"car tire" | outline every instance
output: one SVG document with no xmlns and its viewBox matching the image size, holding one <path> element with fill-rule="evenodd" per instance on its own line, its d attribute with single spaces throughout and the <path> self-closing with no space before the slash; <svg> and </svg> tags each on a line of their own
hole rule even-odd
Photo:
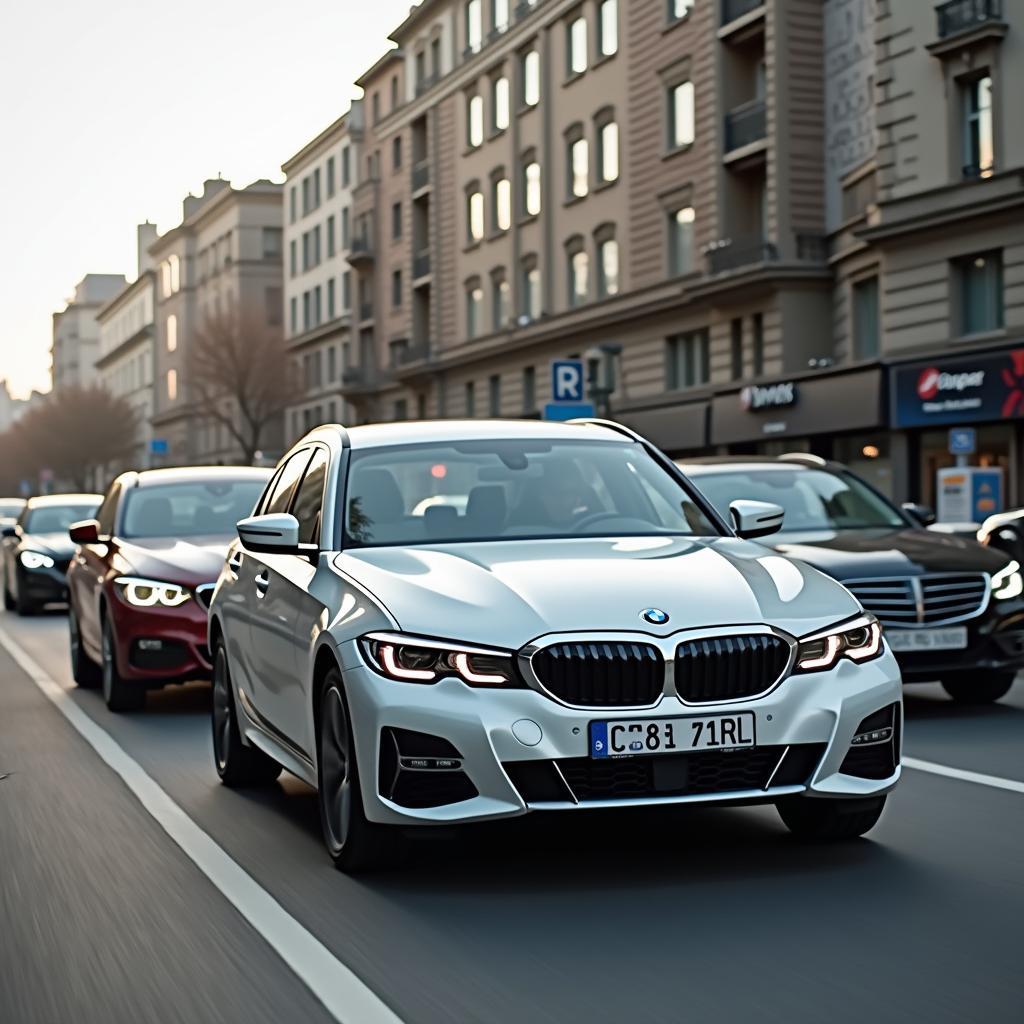
<svg viewBox="0 0 1024 1024">
<path fill-rule="evenodd" d="M 15 601 L 9 590 L 7 583 L 7 573 L 5 568 L 3 576 L 3 599 L 4 609 L 9 612 L 14 611 L 15 609 Z"/>
<path fill-rule="evenodd" d="M 1014 683 L 1016 673 L 1011 671 L 959 676 L 953 675 L 942 678 L 941 684 L 949 696 L 957 703 L 968 705 L 981 705 L 991 703 L 1006 695 Z"/>
<path fill-rule="evenodd" d="M 144 707 L 146 695 L 144 684 L 127 681 L 120 675 L 116 660 L 116 646 L 112 627 L 109 618 L 104 618 L 102 629 L 102 654 L 101 677 L 103 695 L 107 708 L 113 712 L 139 710 Z"/>
<path fill-rule="evenodd" d="M 238 723 L 226 650 L 223 641 L 218 641 L 214 652 L 211 715 L 215 768 L 222 783 L 231 788 L 266 786 L 274 782 L 282 772 L 282 766 L 256 747 L 243 743 Z"/>
<path fill-rule="evenodd" d="M 73 679 L 78 686 L 85 689 L 93 689 L 100 685 L 102 678 L 101 668 L 86 653 L 81 642 L 81 636 L 77 614 L 72 604 L 69 608 L 69 642 L 71 666 Z"/>
<path fill-rule="evenodd" d="M 317 754 L 318 760 L 318 799 L 324 840 L 335 867 L 345 872 L 356 873 L 383 866 L 388 858 L 395 855 L 400 836 L 398 830 L 367 821 L 363 806 L 352 730 L 340 672 L 336 668 L 329 671 L 323 685 L 319 706 Z"/>
<path fill-rule="evenodd" d="M 802 839 L 821 841 L 834 841 L 851 840 L 864 835 L 876 825 L 884 808 L 886 800 L 884 796 L 862 799 L 834 799 L 797 796 L 777 801 L 776 807 L 785 825 L 796 836 Z"/>
<path fill-rule="evenodd" d="M 16 613 L 22 617 L 27 617 L 32 615 L 37 611 L 37 607 L 34 602 L 30 601 L 25 593 L 25 587 L 23 581 L 19 580 L 16 594 L 14 598 L 14 602 Z"/>
</svg>

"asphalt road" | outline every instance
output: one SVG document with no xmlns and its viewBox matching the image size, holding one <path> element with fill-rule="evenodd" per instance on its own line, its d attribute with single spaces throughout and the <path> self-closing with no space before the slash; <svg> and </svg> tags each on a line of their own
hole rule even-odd
<svg viewBox="0 0 1024 1024">
<path fill-rule="evenodd" d="M 309 788 L 287 778 L 267 792 L 239 793 L 220 788 L 211 762 L 207 688 L 196 685 L 152 694 L 146 712 L 113 717 L 95 692 L 73 691 L 70 699 L 105 730 L 228 855 L 407 1024 L 491 1022 L 713 1022 L 1015 1021 L 1022 1019 L 1021 922 L 1024 918 L 1024 794 L 908 769 L 880 824 L 865 840 L 838 847 L 801 845 L 789 837 L 771 808 L 542 816 L 420 840 L 408 864 L 384 874 L 354 880 L 332 870 L 322 849 L 315 799 Z M 328 1021 L 333 1018 L 264 939 L 155 822 L 131 791 L 0 647 L 0 899 L 0 1022 L 82 1022 Z M 910 757 L 1024 783 L 1024 682 L 1001 703 L 983 709 L 958 709 L 931 686 L 908 690 L 905 753 Z M 0 614 L 0 631 L 6 631 L 58 684 L 70 688 L 63 614 L 24 620 Z"/>
</svg>

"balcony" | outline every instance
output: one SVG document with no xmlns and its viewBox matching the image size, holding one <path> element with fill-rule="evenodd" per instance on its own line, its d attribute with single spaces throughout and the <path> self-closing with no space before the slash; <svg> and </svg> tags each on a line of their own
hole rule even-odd
<svg viewBox="0 0 1024 1024">
<path fill-rule="evenodd" d="M 938 40 L 926 46 L 933 55 L 942 57 L 949 54 L 962 52 L 965 46 L 1000 40 L 1007 33 L 1008 25 L 1003 19 L 1003 0 L 949 0 L 936 8 Z"/>
<path fill-rule="evenodd" d="M 413 263 L 413 279 L 418 280 L 428 276 L 431 272 L 431 256 L 429 251 L 422 251 L 414 256 Z"/>
<path fill-rule="evenodd" d="M 440 79 L 440 75 L 436 70 L 435 72 L 425 75 L 415 83 L 415 93 L 417 97 L 421 96 L 428 92 Z"/>
<path fill-rule="evenodd" d="M 521 0 L 521 2 L 517 3 L 514 9 L 514 15 L 516 22 L 521 21 L 528 17 L 540 4 L 542 0 Z"/>
<path fill-rule="evenodd" d="M 735 270 L 755 264 L 778 261 L 779 255 L 775 243 L 762 239 L 721 239 L 708 248 L 705 253 L 710 274 L 717 274 Z"/>
<path fill-rule="evenodd" d="M 429 355 L 429 342 L 425 341 L 411 343 L 406 339 L 400 339 L 392 342 L 390 348 L 390 357 L 391 369 L 399 371 L 403 369 L 426 361 Z"/>
<path fill-rule="evenodd" d="M 431 182 L 430 165 L 428 160 L 423 160 L 413 166 L 411 179 L 412 191 L 416 193 L 428 187 Z"/>
<path fill-rule="evenodd" d="M 717 32 L 718 38 L 731 44 L 743 44 L 764 34 L 765 25 L 765 0 L 721 0 L 721 26 Z"/>
<path fill-rule="evenodd" d="M 722 26 L 727 25 L 764 5 L 765 0 L 722 0 Z"/>
<path fill-rule="evenodd" d="M 372 263 L 374 259 L 374 254 L 372 245 L 369 239 L 364 236 L 358 236 L 353 238 L 348 257 L 348 262 L 353 266 L 357 266 L 361 264 L 367 265 Z"/>
<path fill-rule="evenodd" d="M 736 108 L 725 115 L 724 129 L 725 151 L 727 155 L 765 141 L 766 137 L 766 107 L 764 99 L 755 99 Z"/>
</svg>

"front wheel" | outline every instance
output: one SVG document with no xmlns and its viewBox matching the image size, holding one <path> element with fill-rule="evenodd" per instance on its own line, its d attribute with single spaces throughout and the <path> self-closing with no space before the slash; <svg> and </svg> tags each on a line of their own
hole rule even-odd
<svg viewBox="0 0 1024 1024">
<path fill-rule="evenodd" d="M 320 703 L 318 750 L 318 794 L 324 840 L 335 867 L 345 872 L 358 872 L 381 865 L 385 850 L 385 834 L 392 840 L 391 847 L 400 840 L 396 830 L 367 821 L 363 807 L 352 730 L 340 672 L 333 668 L 326 678 Z"/>
<path fill-rule="evenodd" d="M 78 619 L 73 603 L 69 608 L 69 639 L 72 676 L 76 684 L 81 688 L 94 689 L 101 681 L 101 668 L 88 656 L 83 647 Z"/>
<path fill-rule="evenodd" d="M 105 617 L 102 629 L 102 690 L 105 702 L 109 710 L 116 712 L 139 710 L 144 706 L 146 694 L 144 684 L 125 681 L 117 668 L 115 640 L 110 619 Z"/>
<path fill-rule="evenodd" d="M 256 747 L 244 745 L 241 738 L 230 679 L 230 673 L 224 642 L 219 640 L 216 645 L 214 655 L 212 706 L 211 716 L 215 765 L 222 784 L 234 788 L 268 785 L 277 779 L 282 770 L 281 766 Z"/>
<path fill-rule="evenodd" d="M 1006 695 L 1013 684 L 1016 674 L 1012 671 L 1005 671 L 961 676 L 952 675 L 942 678 L 941 684 L 949 696 L 957 703 L 972 705 L 979 705 L 991 703 Z"/>
<path fill-rule="evenodd" d="M 16 571 L 17 591 L 14 600 L 15 609 L 18 615 L 24 617 L 33 615 L 37 609 L 36 605 L 29 599 L 26 593 L 26 587 L 23 578 L 19 579 Z"/>
<path fill-rule="evenodd" d="M 3 576 L 3 583 L 2 587 L 3 593 L 3 603 L 5 611 L 15 611 L 15 601 L 8 588 L 7 573 L 5 568 Z"/>
<path fill-rule="evenodd" d="M 823 841 L 836 841 L 849 840 L 862 836 L 876 825 L 884 808 L 886 800 L 884 796 L 862 799 L 834 799 L 797 796 L 776 801 L 776 807 L 784 823 L 793 834 L 803 839 Z"/>
</svg>

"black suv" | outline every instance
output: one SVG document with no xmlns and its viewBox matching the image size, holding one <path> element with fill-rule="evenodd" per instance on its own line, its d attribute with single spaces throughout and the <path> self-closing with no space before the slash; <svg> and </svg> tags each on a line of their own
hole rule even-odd
<svg viewBox="0 0 1024 1024">
<path fill-rule="evenodd" d="M 1019 564 L 1003 552 L 957 536 L 927 530 L 928 511 L 917 506 L 897 507 L 845 467 L 807 454 L 777 458 L 736 456 L 679 461 L 679 465 L 725 517 L 730 503 L 738 498 L 774 502 L 785 510 L 782 530 L 770 539 L 775 550 L 803 560 L 843 583 L 884 626 L 885 635 L 900 664 L 905 683 L 939 680 L 955 701 L 984 704 L 1006 695 L 1024 661 L 1024 581 Z"/>
</svg>

